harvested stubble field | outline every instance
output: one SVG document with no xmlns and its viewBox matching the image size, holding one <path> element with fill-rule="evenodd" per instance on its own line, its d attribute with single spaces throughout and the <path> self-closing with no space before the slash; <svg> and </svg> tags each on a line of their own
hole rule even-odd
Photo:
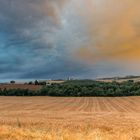
<svg viewBox="0 0 140 140">
<path fill-rule="evenodd" d="M 115 98 L 107 97 L 106 98 L 100 97 L 0 97 L 0 140 L 140 140 L 140 97 L 113 97 Z"/>
</svg>

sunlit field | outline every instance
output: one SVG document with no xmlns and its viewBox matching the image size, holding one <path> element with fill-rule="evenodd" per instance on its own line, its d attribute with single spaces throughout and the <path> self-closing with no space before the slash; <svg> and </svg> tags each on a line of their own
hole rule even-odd
<svg viewBox="0 0 140 140">
<path fill-rule="evenodd" d="M 0 140 L 140 140 L 140 97 L 105 97 L 60 97 L 0 97 Z"/>
</svg>

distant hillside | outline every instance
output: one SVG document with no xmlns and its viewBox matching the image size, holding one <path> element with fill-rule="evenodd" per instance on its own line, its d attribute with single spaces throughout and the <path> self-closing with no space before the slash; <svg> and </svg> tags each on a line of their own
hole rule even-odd
<svg viewBox="0 0 140 140">
<path fill-rule="evenodd" d="M 82 96 L 85 97 L 100 96 L 105 97 L 109 96 L 113 97 L 122 96 L 140 96 L 140 82 L 135 82 L 132 80 L 128 80 L 127 78 L 127 81 L 119 82 L 114 81 L 112 82 L 108 82 L 89 80 L 74 80 L 66 81 L 62 83 L 54 83 L 47 85 L 41 86 L 40 90 L 35 90 L 30 89 L 28 86 L 30 85 L 23 85 L 25 86 L 24 89 L 19 87 L 18 85 L 14 85 L 14 87 L 12 87 L 12 85 L 8 88 L 9 87 L 5 87 L 3 90 L 1 87 L 0 91 L 0 95 L 3 96 L 60 96 L 58 97 L 65 96 L 78 97 Z M 32 87 L 33 89 L 36 87 L 37 89 L 39 85 L 31 85 L 34 87 Z"/>
</svg>

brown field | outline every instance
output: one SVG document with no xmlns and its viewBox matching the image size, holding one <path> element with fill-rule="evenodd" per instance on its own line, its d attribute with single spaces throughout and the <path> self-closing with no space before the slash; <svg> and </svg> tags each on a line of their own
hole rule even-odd
<svg viewBox="0 0 140 140">
<path fill-rule="evenodd" d="M 127 81 L 132 80 L 135 82 L 140 82 L 140 78 L 132 78 L 128 79 L 117 79 L 119 80 L 113 79 L 101 79 L 96 81 L 107 82 L 111 82 L 115 81 L 120 83 L 123 82 Z"/>
<path fill-rule="evenodd" d="M 4 88 L 9 89 L 25 89 L 34 90 L 38 90 L 42 87 L 39 85 L 33 85 L 19 84 L 0 84 L 0 89 L 6 89 Z"/>
<path fill-rule="evenodd" d="M 0 97 L 0 140 L 140 140 L 140 97 L 117 97 L 113 98 L 109 97 L 104 98 L 102 97 L 56 97 Z"/>
</svg>

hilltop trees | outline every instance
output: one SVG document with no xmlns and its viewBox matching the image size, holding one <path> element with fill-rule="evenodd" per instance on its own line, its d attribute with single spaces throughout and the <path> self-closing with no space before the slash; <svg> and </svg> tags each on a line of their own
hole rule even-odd
<svg viewBox="0 0 140 140">
<path fill-rule="evenodd" d="M 13 80 L 9 82 L 12 84 L 15 84 L 15 81 Z"/>
<path fill-rule="evenodd" d="M 36 79 L 34 83 L 35 85 L 39 85 L 39 83 Z"/>
<path fill-rule="evenodd" d="M 54 96 L 125 96 L 140 95 L 140 83 L 134 83 L 133 81 L 129 81 L 121 83 L 114 82 L 110 83 L 100 82 L 87 80 L 81 81 L 82 80 L 78 81 L 69 81 L 62 84 L 54 84 L 49 86 L 45 86 L 42 91 L 44 91 L 42 92 L 47 94 L 45 95 Z"/>
</svg>

